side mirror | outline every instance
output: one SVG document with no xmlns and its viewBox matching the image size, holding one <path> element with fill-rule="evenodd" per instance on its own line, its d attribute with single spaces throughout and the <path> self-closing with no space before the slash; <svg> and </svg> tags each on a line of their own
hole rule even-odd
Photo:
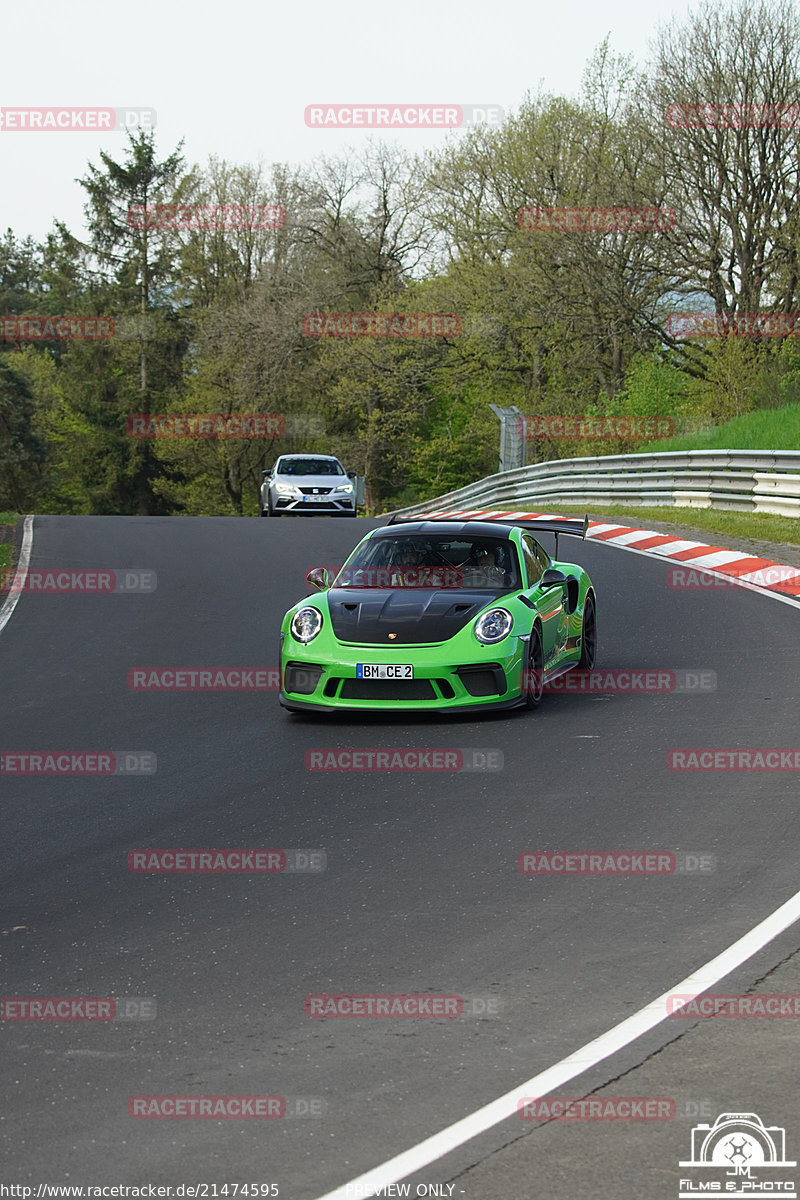
<svg viewBox="0 0 800 1200">
<path fill-rule="evenodd" d="M 567 584 L 568 578 L 561 570 L 553 568 L 548 568 L 544 573 L 540 581 L 540 587 L 543 589 L 548 589 L 552 587 Z"/>
<path fill-rule="evenodd" d="M 305 580 L 308 587 L 321 591 L 326 590 L 329 586 L 328 571 L 323 567 L 317 567 L 311 569 L 306 573 Z"/>
<path fill-rule="evenodd" d="M 262 469 L 262 476 L 267 477 L 271 477 L 273 472 L 273 469 Z"/>
<path fill-rule="evenodd" d="M 345 473 L 347 474 L 347 477 L 351 480 L 355 480 L 358 474 L 354 471 L 349 471 Z"/>
</svg>

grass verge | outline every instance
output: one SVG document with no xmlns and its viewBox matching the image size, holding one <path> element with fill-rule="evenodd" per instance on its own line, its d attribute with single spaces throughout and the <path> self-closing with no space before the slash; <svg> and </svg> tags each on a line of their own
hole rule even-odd
<svg viewBox="0 0 800 1200">
<path fill-rule="evenodd" d="M 0 572 L 6 570 L 12 565 L 13 555 L 13 547 L 11 542 L 0 540 Z M 8 536 L 11 530 L 2 528 L 5 526 L 14 528 L 13 527 L 19 519 L 19 514 L 12 512 L 0 512 L 0 538 Z"/>
<path fill-rule="evenodd" d="M 789 404 L 779 408 L 756 410 L 732 419 L 715 428 L 639 445 L 636 452 L 663 452 L 695 449 L 722 451 L 732 449 L 760 451 L 783 451 L 800 449 L 800 404 Z"/>
</svg>

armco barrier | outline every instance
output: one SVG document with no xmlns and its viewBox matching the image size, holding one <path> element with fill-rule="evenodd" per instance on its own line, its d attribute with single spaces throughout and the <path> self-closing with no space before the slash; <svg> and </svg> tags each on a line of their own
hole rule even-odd
<svg viewBox="0 0 800 1200">
<path fill-rule="evenodd" d="M 396 512 L 402 516 L 460 513 L 502 506 L 503 510 L 557 503 L 580 507 L 621 502 L 637 505 L 712 508 L 800 517 L 800 451 L 695 450 L 566 459 L 540 463 L 490 476 L 474 484 Z"/>
</svg>

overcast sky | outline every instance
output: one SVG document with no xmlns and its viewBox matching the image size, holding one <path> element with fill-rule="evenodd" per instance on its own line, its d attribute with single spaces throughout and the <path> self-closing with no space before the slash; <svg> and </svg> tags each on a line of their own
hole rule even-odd
<svg viewBox="0 0 800 1200">
<path fill-rule="evenodd" d="M 686 3 L 578 0 L 544 3 L 538 0 L 295 0 L 292 5 L 260 0 L 140 0 L 106 5 L 93 0 L 38 0 L 34 6 L 5 1 L 2 16 L 3 58 L 0 107 L 98 107 L 155 109 L 158 155 L 165 158 L 183 137 L 186 162 L 205 164 L 211 153 L 232 162 L 306 162 L 323 153 L 340 152 L 370 136 L 368 131 L 307 127 L 304 110 L 311 104 L 498 105 L 507 110 L 517 107 L 528 90 L 577 95 L 587 58 L 608 33 L 615 53 L 631 53 L 642 66 L 659 23 L 687 13 Z M 127 139 L 121 131 L 20 132 L 0 129 L 0 230 L 41 239 L 57 217 L 82 234 L 84 192 L 75 181 L 102 150 L 122 160 Z M 418 129 L 378 135 L 412 149 L 428 147 L 460 133 Z"/>
</svg>

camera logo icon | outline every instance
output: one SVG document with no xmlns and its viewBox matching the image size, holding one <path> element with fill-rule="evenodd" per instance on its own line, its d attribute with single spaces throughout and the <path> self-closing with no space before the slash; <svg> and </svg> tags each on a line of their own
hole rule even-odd
<svg viewBox="0 0 800 1200">
<path fill-rule="evenodd" d="M 691 1133 L 691 1158 L 680 1162 L 681 1167 L 723 1170 L 730 1182 L 697 1182 L 691 1179 L 681 1179 L 679 1197 L 687 1198 L 706 1193 L 710 1189 L 724 1191 L 726 1195 L 739 1197 L 750 1196 L 754 1190 L 780 1191 L 781 1196 L 797 1198 L 794 1182 L 776 1180 L 759 1182 L 753 1170 L 795 1167 L 797 1162 L 786 1158 L 785 1129 L 777 1126 L 766 1126 L 757 1114 L 750 1112 L 729 1112 L 720 1114 L 713 1124 L 702 1123 L 693 1127 Z"/>
</svg>

